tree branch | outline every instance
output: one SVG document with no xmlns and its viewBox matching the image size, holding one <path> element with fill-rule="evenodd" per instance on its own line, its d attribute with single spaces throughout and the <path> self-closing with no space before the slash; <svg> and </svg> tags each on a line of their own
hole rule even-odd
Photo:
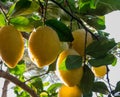
<svg viewBox="0 0 120 97">
<path fill-rule="evenodd" d="M 33 90 L 29 87 L 23 82 L 22 82 L 15 77 L 6 72 L 2 70 L 0 70 L 0 77 L 2 77 L 12 82 L 26 91 L 33 97 L 38 97 L 34 90 Z"/>
<path fill-rule="evenodd" d="M 98 40 L 98 37 L 91 32 L 90 29 L 89 29 L 84 25 L 83 21 L 76 16 L 71 13 L 68 11 L 62 6 L 57 2 L 54 0 L 49 0 L 51 1 L 57 5 L 63 10 L 70 16 L 81 24 L 82 27 L 94 37 Z"/>
<path fill-rule="evenodd" d="M 9 80 L 5 79 L 2 91 L 2 96 L 0 97 L 7 97 L 7 89 L 10 82 Z"/>
</svg>

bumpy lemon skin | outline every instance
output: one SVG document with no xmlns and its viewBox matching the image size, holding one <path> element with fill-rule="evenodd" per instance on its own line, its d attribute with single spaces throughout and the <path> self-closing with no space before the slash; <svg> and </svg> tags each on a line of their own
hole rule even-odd
<svg viewBox="0 0 120 97">
<path fill-rule="evenodd" d="M 82 56 L 84 56 L 85 44 L 85 39 L 86 33 L 84 29 L 79 29 L 72 32 L 72 34 L 74 39 L 72 43 L 72 47 Z M 91 34 L 89 33 L 87 33 L 87 41 L 86 48 L 91 42 L 92 44 L 93 39 Z"/>
<path fill-rule="evenodd" d="M 45 67 L 43 66 L 49 65 L 55 61 L 59 53 L 60 49 L 60 41 L 58 36 L 56 32 L 51 28 L 47 26 L 41 26 L 37 28 L 36 31 L 33 31 L 30 36 L 28 44 L 28 50 L 30 57 L 33 62 L 34 63 L 40 68 Z"/>
<path fill-rule="evenodd" d="M 63 60 L 69 55 L 80 55 L 73 49 L 69 49 L 67 50 L 63 50 L 65 51 L 61 52 L 59 56 L 58 56 L 56 68 L 56 73 L 62 82 L 67 86 L 71 87 L 76 85 L 79 84 L 81 79 L 82 79 L 83 73 L 83 67 L 82 66 L 79 68 L 74 69 L 70 70 L 60 70 L 59 68 Z"/>
<path fill-rule="evenodd" d="M 22 36 L 20 32 L 12 26 L 10 25 L 6 26 L 5 26 L 0 29 L 0 55 L 2 59 L 9 68 L 14 68 L 21 59 L 23 57 L 24 51 L 24 41 Z"/>
<path fill-rule="evenodd" d="M 58 93 L 58 97 L 82 97 L 82 93 L 79 87 L 77 86 L 70 87 L 63 85 L 62 85 L 59 90 Z"/>
<path fill-rule="evenodd" d="M 93 67 L 91 68 L 93 72 L 96 77 L 103 78 L 107 72 L 107 67 L 105 66 L 101 66 L 99 67 Z"/>
</svg>

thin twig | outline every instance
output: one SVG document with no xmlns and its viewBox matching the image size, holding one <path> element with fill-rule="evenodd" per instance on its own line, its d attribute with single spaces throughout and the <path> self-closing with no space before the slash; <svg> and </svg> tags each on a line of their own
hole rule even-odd
<svg viewBox="0 0 120 97">
<path fill-rule="evenodd" d="M 86 29 L 85 31 L 85 41 L 84 45 L 85 43 L 84 48 L 84 66 L 86 63 L 86 52 L 87 40 L 87 35 L 88 33 Z"/>
<path fill-rule="evenodd" d="M 106 77 L 107 81 L 110 91 L 111 94 L 108 95 L 111 96 L 112 92 L 112 88 L 110 83 L 109 74 L 109 70 L 108 66 L 106 66 L 107 68 L 107 75 L 106 73 L 107 76 Z"/>
<path fill-rule="evenodd" d="M 54 0 L 50 0 L 57 5 L 62 9 L 70 16 L 80 23 L 82 27 L 94 37 L 98 40 L 98 37 L 91 32 L 90 29 L 89 29 L 86 27 L 81 19 L 72 14 L 64 8 L 64 7 Z"/>
<path fill-rule="evenodd" d="M 23 82 L 20 81 L 20 80 L 6 72 L 2 70 L 0 70 L 0 77 L 2 77 L 10 81 L 11 82 L 12 82 L 26 91 L 33 97 L 38 97 L 38 95 L 36 94 L 34 90 L 33 90 Z"/>
<path fill-rule="evenodd" d="M 45 3 L 44 14 L 44 21 L 43 21 L 45 24 L 46 18 L 47 8 L 48 4 L 48 0 L 45 0 L 46 4 Z"/>
<path fill-rule="evenodd" d="M 66 0 L 66 2 L 68 6 L 71 13 L 72 15 L 73 13 L 73 12 L 69 4 L 68 0 Z M 70 22 L 70 28 L 72 32 L 72 25 L 73 17 L 71 17 Z"/>
<path fill-rule="evenodd" d="M 32 80 L 33 79 L 43 76 L 49 73 L 49 71 L 46 72 L 46 73 L 35 76 L 29 79 L 24 82 L 25 83 Z"/>
</svg>

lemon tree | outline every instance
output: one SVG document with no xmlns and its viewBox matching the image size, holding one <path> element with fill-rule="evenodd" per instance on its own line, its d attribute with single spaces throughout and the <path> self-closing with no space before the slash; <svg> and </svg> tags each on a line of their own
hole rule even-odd
<svg viewBox="0 0 120 97">
<path fill-rule="evenodd" d="M 104 32 L 105 27 L 106 29 L 105 15 L 112 12 L 120 9 L 120 5 L 119 0 L 0 0 L 0 77 L 5 79 L 5 80 L 1 97 L 7 97 L 7 92 L 4 92 L 8 89 L 7 87 L 10 81 L 15 84 L 12 88 L 16 97 L 94 97 L 95 94 L 100 97 L 102 97 L 105 95 L 109 97 L 119 97 L 120 88 L 119 81 L 117 83 L 114 87 L 111 84 L 112 79 L 110 79 L 109 74 L 110 70 L 109 67 L 111 64 L 111 67 L 116 66 L 118 51 L 120 44 L 113 39 L 109 38 L 109 32 Z"/>
</svg>

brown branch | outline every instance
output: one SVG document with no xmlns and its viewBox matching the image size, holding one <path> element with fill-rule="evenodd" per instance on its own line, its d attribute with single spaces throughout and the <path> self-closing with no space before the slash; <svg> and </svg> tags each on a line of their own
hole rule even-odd
<svg viewBox="0 0 120 97">
<path fill-rule="evenodd" d="M 0 97 L 7 97 L 7 89 L 10 82 L 9 80 L 5 79 L 2 91 L 2 96 Z"/>
<path fill-rule="evenodd" d="M 21 32 L 22 36 L 26 39 L 28 40 L 30 35 L 29 34 L 25 32 Z"/>
<path fill-rule="evenodd" d="M 91 32 L 89 28 L 87 28 L 83 21 L 79 18 L 71 13 L 67 10 L 61 5 L 56 1 L 54 0 L 49 0 L 51 1 L 61 8 L 63 11 L 64 9 L 64 13 L 65 12 L 71 17 L 81 24 L 82 27 L 94 37 L 96 37 L 94 38 L 98 40 L 98 38 L 95 34 L 94 36 L 94 33 Z"/>
<path fill-rule="evenodd" d="M 6 72 L 2 70 L 0 70 L 0 77 L 2 77 L 10 81 L 11 82 L 12 82 L 26 91 L 33 97 L 38 97 L 34 90 L 33 90 L 29 87 L 23 82 L 20 81 L 20 80 Z"/>
</svg>

